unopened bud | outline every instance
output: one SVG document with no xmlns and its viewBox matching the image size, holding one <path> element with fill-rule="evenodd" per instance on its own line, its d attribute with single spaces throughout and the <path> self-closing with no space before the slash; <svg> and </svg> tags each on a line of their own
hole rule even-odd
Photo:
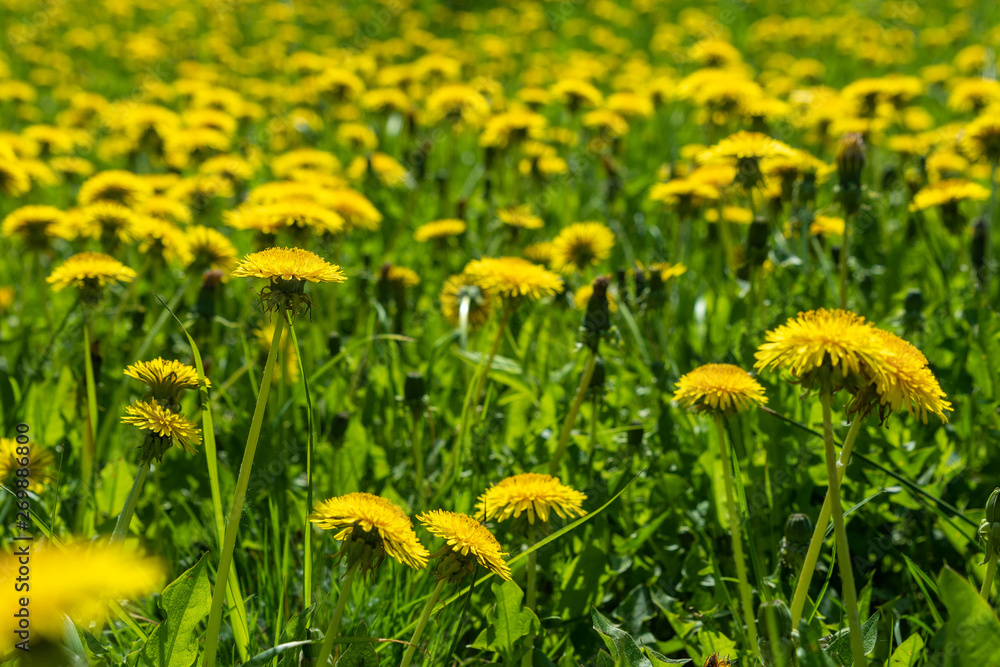
<svg viewBox="0 0 1000 667">
<path fill-rule="evenodd" d="M 627 443 L 630 448 L 637 448 L 641 446 L 643 440 L 644 432 L 642 422 L 635 420 L 631 422 L 627 431 Z"/>
<path fill-rule="evenodd" d="M 860 133 L 847 133 L 841 138 L 836 155 L 836 164 L 841 188 L 859 188 L 863 169 L 866 161 L 866 148 L 863 137 Z"/>
<path fill-rule="evenodd" d="M 331 357 L 336 357 L 340 352 L 342 348 L 342 340 L 339 332 L 333 331 L 328 335 L 327 344 L 328 352 Z"/>
<path fill-rule="evenodd" d="M 813 524 L 810 518 L 804 514 L 796 513 L 790 515 L 786 521 L 784 529 L 784 535 L 780 543 L 779 556 L 782 563 L 790 570 L 796 571 L 800 570 L 805 558 L 813 534 Z"/>
<path fill-rule="evenodd" d="M 986 253 L 987 249 L 989 228 L 983 217 L 977 217 L 973 223 L 973 235 L 970 253 L 973 268 L 977 277 L 982 276 L 986 265 Z M 981 278 L 977 278 L 977 282 L 982 282 Z"/>
<path fill-rule="evenodd" d="M 329 437 L 331 441 L 338 444 L 342 442 L 346 434 L 350 421 L 350 413 L 346 412 L 337 412 L 333 417 L 328 432 Z"/>
<path fill-rule="evenodd" d="M 592 283 L 593 290 L 587 303 L 587 307 L 581 327 L 581 337 L 584 344 L 596 353 L 601 337 L 605 335 L 610 328 L 610 311 L 607 291 L 610 283 L 610 276 L 598 276 Z"/>
<path fill-rule="evenodd" d="M 772 602 L 765 602 L 759 605 L 757 619 L 759 633 L 757 643 L 762 663 L 766 667 L 790 666 L 795 664 L 795 653 L 797 638 L 793 632 L 791 612 L 782 600 L 776 600 Z"/>
<path fill-rule="evenodd" d="M 414 371 L 407 374 L 404 383 L 404 401 L 409 404 L 416 404 L 423 401 L 426 391 L 426 383 L 423 374 L 418 371 Z"/>
</svg>

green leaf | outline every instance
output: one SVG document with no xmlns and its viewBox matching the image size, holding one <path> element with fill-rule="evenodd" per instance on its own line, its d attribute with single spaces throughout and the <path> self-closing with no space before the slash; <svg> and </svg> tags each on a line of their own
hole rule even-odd
<svg viewBox="0 0 1000 667">
<path fill-rule="evenodd" d="M 150 635 L 142 650 L 143 659 L 156 667 L 191 667 L 198 655 L 198 624 L 209 614 L 211 593 L 208 575 L 207 553 L 197 563 L 164 589 L 158 604 L 168 617 Z"/>
<path fill-rule="evenodd" d="M 924 641 L 920 635 L 914 634 L 905 640 L 893 653 L 890 659 L 889 667 L 913 667 L 918 661 L 924 646 Z"/>
<path fill-rule="evenodd" d="M 952 569 L 945 567 L 939 575 L 938 586 L 942 599 L 949 613 L 949 619 L 946 626 L 944 654 L 947 656 L 946 667 L 957 667 L 961 665 L 985 665 L 994 664 L 996 657 L 996 647 L 1000 645 L 1000 623 L 990 605 L 982 599 L 972 585 Z"/>
<path fill-rule="evenodd" d="M 336 667 L 378 667 L 379 663 L 378 657 L 372 643 L 368 641 L 352 642 L 336 662 Z M 356 628 L 354 634 L 359 637 L 367 637 L 368 631 L 365 622 L 361 620 Z"/>
<path fill-rule="evenodd" d="M 653 667 L 659 667 L 662 665 L 686 664 L 692 662 L 690 658 L 676 659 L 668 658 L 653 650 L 647 647 L 644 647 L 646 652 L 652 663 Z"/>
<path fill-rule="evenodd" d="M 853 659 L 850 642 L 850 631 L 846 629 L 835 634 L 833 640 L 828 644 L 827 652 L 842 664 L 848 666 L 853 663 Z M 871 654 L 876 644 L 878 631 L 877 625 L 880 614 L 879 610 L 861 625 L 862 641 L 865 655 Z"/>
<path fill-rule="evenodd" d="M 312 639 L 300 641 L 290 642 L 276 646 L 266 650 L 250 659 L 248 662 L 244 663 L 243 667 L 262 667 L 270 662 L 275 657 L 291 649 L 303 646 L 312 643 Z"/>
<path fill-rule="evenodd" d="M 826 651 L 842 664 L 849 665 L 855 661 L 851 653 L 851 630 L 844 629 L 834 635 L 834 639 L 828 645 Z M 865 655 L 870 655 L 875 649 L 875 642 L 878 638 L 878 618 L 881 612 L 877 610 L 868 620 L 861 624 L 861 642 L 865 650 Z"/>
<path fill-rule="evenodd" d="M 524 649 L 518 645 L 518 640 L 540 630 L 540 623 L 533 611 L 522 608 L 523 591 L 511 580 L 503 583 L 495 582 L 491 585 L 497 601 L 495 606 L 487 611 L 487 628 L 481 632 L 473 644 L 475 648 L 494 651 L 502 654 L 505 663 L 513 663 L 518 653 Z"/>
<path fill-rule="evenodd" d="M 653 667 L 653 663 L 645 656 L 636 641 L 627 633 L 611 623 L 608 618 L 601 614 L 596 608 L 592 608 L 593 627 L 601 636 L 613 657 L 618 661 L 624 660 L 629 667 Z"/>
</svg>

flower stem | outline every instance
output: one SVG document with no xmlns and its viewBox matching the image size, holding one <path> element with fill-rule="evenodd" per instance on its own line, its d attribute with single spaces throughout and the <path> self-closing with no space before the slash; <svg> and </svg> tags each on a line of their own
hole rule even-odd
<svg viewBox="0 0 1000 667">
<path fill-rule="evenodd" d="M 234 548 L 254 457 L 258 442 L 265 409 L 272 379 L 277 352 L 284 323 L 283 313 L 278 318 L 266 360 L 259 392 L 237 481 L 235 493 L 229 514 L 222 548 L 206 633 L 205 656 L 203 664 L 207 667 L 215 667 L 216 658 L 226 586 L 232 562 Z"/>
<path fill-rule="evenodd" d="M 89 532 L 83 524 L 93 481 L 93 473 L 95 446 L 95 435 L 98 425 L 98 412 L 95 376 L 91 351 L 91 326 L 90 315 L 86 307 L 84 307 L 83 337 L 87 407 L 83 435 L 83 445 L 81 449 L 81 477 L 82 491 L 76 519 L 78 529 L 84 532 Z"/>
<path fill-rule="evenodd" d="M 728 445 L 726 441 L 722 416 L 717 414 L 715 418 L 724 481 L 726 490 L 727 508 L 730 526 L 730 536 L 733 547 L 741 600 L 747 632 L 747 642 L 752 652 L 757 643 L 756 622 L 753 604 L 753 600 L 745 563 L 740 525 L 740 515 L 737 511 L 732 467 L 730 462 Z"/>
<path fill-rule="evenodd" d="M 307 513 L 313 506 L 313 473 L 314 425 L 313 407 L 309 385 L 309 380 L 304 368 L 302 355 L 293 324 L 288 324 L 294 351 L 297 359 L 306 399 L 308 433 L 307 437 L 306 460 L 307 490 L 307 499 L 306 503 Z M 304 529 L 304 562 L 303 566 L 304 574 L 304 606 L 309 607 L 312 603 L 312 580 L 313 568 L 312 527 L 307 517 Z"/>
<path fill-rule="evenodd" d="M 862 638 L 856 591 L 849 547 L 845 526 L 840 491 L 840 478 L 837 468 L 836 454 L 833 437 L 831 410 L 833 397 L 831 393 L 825 393 L 820 396 L 823 408 L 825 452 L 833 519 L 837 548 L 836 559 L 838 563 L 842 582 L 842 599 L 846 609 L 854 667 L 866 667 L 866 658 Z"/>
<path fill-rule="evenodd" d="M 485 365 L 482 369 L 472 398 L 471 407 L 474 412 L 478 405 L 486 384 L 487 379 L 494 359 L 499 349 L 507 323 L 512 312 L 512 308 L 505 304 L 503 307 L 503 311 L 496 336 L 487 357 Z"/>
<path fill-rule="evenodd" d="M 526 590 L 525 605 L 526 609 L 534 613 L 537 602 L 537 550 L 528 553 L 528 558 L 526 574 Z M 526 640 L 527 652 L 523 658 L 522 663 L 522 667 L 532 667 L 533 661 L 535 638 L 535 633 L 530 633 Z M 534 526 L 530 526 L 528 530 L 528 535 L 529 549 L 535 541 L 535 530 Z"/>
<path fill-rule="evenodd" d="M 849 254 L 850 226 L 850 216 L 845 216 L 845 222 L 842 243 L 839 256 L 839 307 L 846 310 L 847 304 L 847 289 L 848 267 L 847 262 Z"/>
<path fill-rule="evenodd" d="M 432 611 L 439 598 L 447 579 L 441 578 L 438 582 L 430 597 L 424 607 L 417 625 L 415 629 L 401 663 L 401 667 L 409 667 L 416 650 L 419 641 L 425 629 Z"/>
<path fill-rule="evenodd" d="M 319 666 L 325 666 L 331 653 L 334 642 L 338 635 L 340 624 L 347 601 L 350 595 L 354 578 L 361 561 L 357 560 L 348 570 L 343 582 L 335 610 L 316 661 Z"/>
<path fill-rule="evenodd" d="M 980 593 L 981 598 L 989 603 L 989 599 L 991 591 L 997 563 L 997 558 L 991 554 Z"/>
<path fill-rule="evenodd" d="M 573 402 L 563 425 L 557 447 L 549 463 L 549 474 L 554 476 L 558 475 L 561 459 L 565 452 L 572 428 L 586 395 L 596 365 L 597 357 L 596 352 L 591 351 Z"/>
<path fill-rule="evenodd" d="M 129 494 L 119 516 L 112 534 L 110 541 L 112 545 L 123 542 L 128 530 L 131 520 L 136 508 L 141 490 L 149 469 L 149 461 L 143 460 L 140 464 L 133 484 Z"/>
<path fill-rule="evenodd" d="M 808 591 L 822 545 L 824 541 L 832 510 L 831 490 L 829 487 L 819 515 L 815 524 L 813 533 L 799 577 L 790 609 L 793 622 L 793 628 L 797 628 L 802 615 Z M 837 465 L 838 482 L 843 480 L 853 447 L 861 425 L 861 418 L 855 418 L 846 437 Z"/>
</svg>

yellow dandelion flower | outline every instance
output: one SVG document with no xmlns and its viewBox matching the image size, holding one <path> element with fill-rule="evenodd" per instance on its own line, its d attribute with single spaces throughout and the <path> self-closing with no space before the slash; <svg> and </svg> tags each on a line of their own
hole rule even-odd
<svg viewBox="0 0 1000 667">
<path fill-rule="evenodd" d="M 86 177 L 92 175 L 95 169 L 92 163 L 83 158 L 72 156 L 61 156 L 52 158 L 49 162 L 48 166 L 63 177 Z"/>
<path fill-rule="evenodd" d="M 51 273 L 46 280 L 52 287 L 53 291 L 59 291 L 71 285 L 86 289 L 97 287 L 103 287 L 113 282 L 131 282 L 136 276 L 135 272 L 110 256 L 101 253 L 86 252 L 73 255 Z"/>
<path fill-rule="evenodd" d="M 842 236 L 845 228 L 845 222 L 843 218 L 831 216 L 816 215 L 809 229 L 811 235 L 818 236 Z"/>
<path fill-rule="evenodd" d="M 21 237 L 28 248 L 35 249 L 48 248 L 52 238 L 66 238 L 72 234 L 68 226 L 65 213 L 59 209 L 51 206 L 39 205 L 18 207 L 4 218 L 1 228 L 3 236 L 10 238 Z"/>
<path fill-rule="evenodd" d="M 28 490 L 39 494 L 44 488 L 55 480 L 55 458 L 51 450 L 31 441 L 26 444 L 20 444 L 13 438 L 0 438 L 0 481 L 7 489 L 17 490 L 19 480 L 26 480 Z M 28 472 L 27 477 L 22 477 L 17 474 L 20 468 L 26 468 Z"/>
<path fill-rule="evenodd" d="M 380 280 L 385 282 L 391 284 L 406 288 L 417 287 L 420 283 L 420 277 L 416 272 L 409 268 L 400 266 L 388 262 L 383 264 L 380 270 Z"/>
<path fill-rule="evenodd" d="M 464 272 L 472 281 L 482 289 L 505 299 L 511 299 L 526 296 L 535 300 L 560 293 L 564 288 L 560 277 L 541 266 L 520 258 L 510 257 L 475 259 L 465 266 Z"/>
<path fill-rule="evenodd" d="M 149 431 L 146 444 L 144 446 L 144 458 L 149 459 L 153 457 L 160 461 L 164 452 L 176 441 L 189 453 L 195 453 L 195 446 L 201 443 L 200 432 L 187 418 L 160 404 L 154 398 L 147 401 L 137 401 L 125 408 L 125 414 L 122 418 L 121 423 L 135 426 L 141 430 Z"/>
<path fill-rule="evenodd" d="M 27 193 L 32 187 L 31 177 L 21 161 L 14 158 L 12 154 L 6 156 L 0 150 L 0 192 L 9 197 L 19 197 Z"/>
<path fill-rule="evenodd" d="M 469 328 L 477 328 L 487 323 L 492 305 L 492 300 L 490 294 L 479 287 L 470 277 L 463 274 L 452 276 L 446 280 L 439 297 L 443 317 L 454 326 L 460 326 L 464 311 Z"/>
<path fill-rule="evenodd" d="M 573 298 L 574 308 L 578 310 L 586 310 L 591 297 L 594 291 L 594 284 L 588 284 L 580 287 L 573 292 Z M 619 312 L 619 307 L 616 298 L 609 290 L 607 294 L 608 302 L 608 306 L 611 312 Z"/>
<path fill-rule="evenodd" d="M 139 216 L 133 229 L 136 237 L 140 240 L 139 251 L 144 254 L 151 254 L 165 262 L 176 262 L 182 265 L 188 265 L 191 260 L 188 241 L 185 234 L 178 226 L 166 221 L 146 216 Z"/>
<path fill-rule="evenodd" d="M 548 123 L 547 119 L 542 115 L 527 109 L 520 109 L 516 108 L 493 116 L 486 121 L 480 136 L 480 146 L 496 148 L 503 148 L 512 143 L 518 143 L 526 139 L 540 139 Z"/>
<path fill-rule="evenodd" d="M 915 194 L 909 208 L 913 211 L 919 211 L 934 207 L 954 205 L 964 201 L 983 201 L 989 198 L 989 190 L 975 182 L 959 179 L 949 179 L 926 186 Z"/>
<path fill-rule="evenodd" d="M 129 208 L 121 204 L 102 200 L 95 203 L 87 205 L 80 209 L 78 221 L 79 226 L 78 233 L 82 236 L 100 240 L 106 249 L 112 249 L 119 243 L 131 243 L 136 237 L 137 215 Z"/>
<path fill-rule="evenodd" d="M 314 510 L 308 517 L 310 522 L 325 530 L 335 530 L 334 539 L 341 541 L 358 540 L 386 553 L 398 562 L 416 569 L 425 567 L 430 554 L 419 541 L 413 529 L 412 523 L 403 510 L 387 499 L 367 493 L 350 493 L 345 495 L 331 498 L 317 503 Z"/>
<path fill-rule="evenodd" d="M 544 221 L 538 216 L 534 214 L 530 204 L 522 204 L 522 205 L 506 207 L 498 210 L 497 215 L 499 219 L 503 224 L 513 228 L 530 229 L 541 229 L 544 225 Z"/>
<path fill-rule="evenodd" d="M 193 226 L 186 229 L 186 234 L 191 261 L 190 267 L 194 270 L 216 269 L 222 271 L 227 276 L 237 263 L 237 252 L 235 247 L 227 237 L 217 230 L 204 226 Z"/>
<path fill-rule="evenodd" d="M 100 172 L 89 178 L 82 184 L 77 196 L 77 201 L 82 207 L 99 202 L 114 202 L 133 209 L 144 199 L 153 193 L 149 183 L 139 176 L 131 172 L 122 170 L 109 170 Z"/>
<path fill-rule="evenodd" d="M 944 422 L 948 421 L 944 411 L 952 411 L 952 406 L 929 367 L 926 357 L 913 345 L 890 332 L 876 328 L 875 335 L 882 346 L 881 355 L 884 372 L 876 378 L 875 386 L 878 396 L 883 420 L 893 411 L 903 408 L 926 423 L 928 413 L 934 414 Z"/>
<path fill-rule="evenodd" d="M 68 617 L 83 627 L 96 623 L 103 623 L 111 602 L 124 599 L 137 599 L 158 591 L 165 579 L 166 568 L 159 560 L 124 551 L 121 547 L 102 542 L 81 542 L 60 546 L 49 543 L 39 544 L 32 548 L 30 593 L 31 639 L 44 638 L 58 643 L 64 636 L 64 618 Z M 6 628 L 2 633 L 0 648 L 5 654 L 18 641 L 16 613 L 19 609 L 17 595 L 8 595 L 3 598 L 0 609 Z M 0 581 L 5 590 L 13 590 L 19 569 L 18 555 L 7 552 L 0 560 Z"/>
<path fill-rule="evenodd" d="M 457 219 L 443 219 L 426 223 L 418 228 L 413 235 L 414 240 L 418 242 L 425 242 L 435 240 L 439 240 L 464 234 L 467 229 L 467 225 L 464 221 Z"/>
<path fill-rule="evenodd" d="M 762 179 L 760 164 L 761 160 L 785 156 L 794 156 L 794 150 L 782 142 L 761 133 L 741 131 L 722 140 L 717 144 L 700 153 L 697 158 L 701 164 L 718 163 L 731 165 L 736 168 L 735 181 L 746 189 L 759 184 Z"/>
<path fill-rule="evenodd" d="M 966 126 L 961 144 L 965 153 L 974 160 L 980 160 L 995 164 L 1000 163 L 1000 113 L 987 113 L 977 118 Z"/>
<path fill-rule="evenodd" d="M 356 190 L 348 188 L 339 188 L 325 192 L 319 196 L 319 202 L 342 217 L 345 221 L 347 230 L 354 230 L 377 231 L 380 227 L 383 216 L 369 199 Z"/>
<path fill-rule="evenodd" d="M 838 309 L 820 309 L 801 313 L 766 334 L 766 342 L 757 349 L 755 369 L 786 369 L 807 389 L 811 389 L 818 384 L 823 391 L 835 391 L 843 387 L 852 392 L 874 381 L 883 373 L 881 352 L 882 346 L 876 336 L 875 327 L 856 314 Z"/>
<path fill-rule="evenodd" d="M 149 386 L 152 397 L 160 399 L 176 398 L 183 391 L 189 389 L 196 389 L 199 385 L 197 372 L 195 368 L 175 360 L 167 360 L 160 357 L 152 360 L 140 362 L 129 366 L 123 371 L 124 375 L 138 380 Z M 205 386 L 211 386 L 210 381 L 205 377 Z"/>
<path fill-rule="evenodd" d="M 544 474 L 532 473 L 524 473 L 509 477 L 487 489 L 479 498 L 476 506 L 478 511 L 477 517 L 481 520 L 494 520 L 502 521 L 526 514 L 529 523 L 534 525 L 536 515 L 543 522 L 547 522 L 553 512 L 562 519 L 585 516 L 582 504 L 586 499 L 586 495 L 562 483 L 559 478 Z"/>
<path fill-rule="evenodd" d="M 453 556 L 463 561 L 465 565 L 471 568 L 476 562 L 505 580 L 511 580 L 511 572 L 503 557 L 507 555 L 503 552 L 500 544 L 488 529 L 470 516 L 443 510 L 434 510 L 416 516 L 421 524 L 432 534 L 445 540 Z"/>
<path fill-rule="evenodd" d="M 341 283 L 347 278 L 339 266 L 330 264 L 320 257 L 309 251 L 298 248 L 282 248 L 274 247 L 245 256 L 231 275 L 235 277 L 265 278 L 274 281 L 306 281 L 318 283 Z"/>
<path fill-rule="evenodd" d="M 550 265 L 553 260 L 555 251 L 552 241 L 542 241 L 530 244 L 523 249 L 522 253 L 525 259 L 538 264 L 546 265 Z"/>
<path fill-rule="evenodd" d="M 598 264 L 609 257 L 615 242 L 615 235 L 607 226 L 599 222 L 580 222 L 569 225 L 560 232 L 553 241 L 553 268 L 562 273 L 580 272 L 591 266 Z"/>
<path fill-rule="evenodd" d="M 677 389 L 672 399 L 687 407 L 702 410 L 716 410 L 722 412 L 741 412 L 767 402 L 763 387 L 746 371 L 736 366 L 728 364 L 706 364 L 682 376 L 676 384 Z"/>
</svg>

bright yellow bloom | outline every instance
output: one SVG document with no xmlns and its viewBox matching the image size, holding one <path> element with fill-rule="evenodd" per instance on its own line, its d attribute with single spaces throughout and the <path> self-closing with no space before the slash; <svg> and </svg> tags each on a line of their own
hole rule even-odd
<svg viewBox="0 0 1000 667">
<path fill-rule="evenodd" d="M 387 262 L 381 267 L 380 274 L 380 280 L 406 288 L 415 287 L 420 284 L 420 278 L 418 274 L 411 269 Z"/>
<path fill-rule="evenodd" d="M 22 238 L 28 247 L 34 249 L 47 248 L 52 238 L 66 238 L 71 235 L 65 213 L 59 209 L 52 206 L 38 205 L 22 206 L 9 213 L 4 219 L 2 225 L 2 235 L 9 238 L 18 237 Z"/>
<path fill-rule="evenodd" d="M 149 387 L 154 398 L 175 398 L 182 391 L 188 389 L 196 389 L 199 385 L 197 372 L 195 368 L 174 360 L 166 360 L 159 357 L 153 360 L 140 362 L 129 366 L 123 371 L 125 375 L 141 381 Z M 206 386 L 211 386 L 210 381 L 205 377 Z"/>
<path fill-rule="evenodd" d="M 91 177 L 81 185 L 77 198 L 79 205 L 85 206 L 99 202 L 110 202 L 117 203 L 129 208 L 135 208 L 143 199 L 152 194 L 152 189 L 147 181 L 132 172 L 121 170 L 109 170 L 98 173 Z"/>
<path fill-rule="evenodd" d="M 32 642 L 44 638 L 58 643 L 64 637 L 64 616 L 68 617 L 81 626 L 103 622 L 111 602 L 124 599 L 137 599 L 159 590 L 165 578 L 165 567 L 159 560 L 124 551 L 120 546 L 113 546 L 105 542 L 80 542 L 59 547 L 48 542 L 32 546 L 30 561 L 31 574 L 30 593 L 30 626 Z M 18 640 L 14 631 L 17 627 L 18 596 L 11 594 L 0 599 L 0 616 L 5 627 L 0 635 L 0 651 L 8 652 Z M 17 555 L 9 553 L 0 558 L 0 583 L 4 590 L 14 590 L 19 564 Z"/>
<path fill-rule="evenodd" d="M 509 227 L 528 229 L 541 229 L 544 225 L 544 221 L 532 212 L 532 208 L 528 203 L 523 205 L 507 207 L 498 210 L 497 215 L 501 222 Z"/>
<path fill-rule="evenodd" d="M 191 259 L 191 268 L 196 270 L 217 269 L 227 276 L 237 263 L 237 252 L 235 247 L 229 239 L 219 231 L 209 227 L 201 226 L 193 226 L 186 230 L 187 234 L 188 248 Z"/>
<path fill-rule="evenodd" d="M 122 418 L 121 423 L 132 425 L 142 430 L 148 430 L 157 443 L 155 449 L 158 459 L 162 457 L 162 453 L 176 440 L 188 453 L 194 453 L 194 447 L 201 442 L 200 429 L 196 428 L 187 418 L 158 403 L 155 398 L 147 401 L 136 401 L 125 409 L 126 415 Z"/>
<path fill-rule="evenodd" d="M 876 380 L 882 373 L 882 345 L 875 334 L 875 328 L 862 317 L 850 312 L 838 309 L 820 309 L 802 313 L 766 334 L 766 342 L 757 349 L 755 369 L 786 369 L 807 389 L 812 389 L 817 383 L 825 391 L 835 391 L 843 387 L 852 392 Z"/>
<path fill-rule="evenodd" d="M 615 235 L 605 224 L 597 222 L 580 222 L 571 224 L 562 230 L 553 241 L 553 268 L 563 273 L 579 272 L 608 258 L 615 242 Z"/>
<path fill-rule="evenodd" d="M 536 515 L 543 522 L 548 522 L 552 511 L 563 519 L 586 515 L 581 504 L 587 499 L 585 494 L 561 483 L 559 479 L 546 474 L 524 473 L 509 477 L 490 487 L 477 499 L 478 520 L 494 520 L 502 521 L 526 514 L 529 523 L 534 525 Z"/>
<path fill-rule="evenodd" d="M 117 260 L 105 254 L 92 252 L 84 252 L 72 256 L 53 271 L 47 279 L 52 286 L 53 291 L 59 291 L 71 285 L 83 288 L 103 287 L 113 282 L 131 282 L 136 276 L 135 272 Z"/>
<path fill-rule="evenodd" d="M 719 162 L 737 165 L 744 160 L 760 160 L 766 158 L 785 156 L 794 156 L 794 150 L 782 142 L 761 133 L 740 131 L 722 140 L 717 144 L 699 154 L 698 159 L 699 163 L 708 163 Z"/>
<path fill-rule="evenodd" d="M 426 223 L 418 228 L 413 235 L 414 240 L 418 242 L 425 242 L 433 240 L 437 240 L 460 235 L 466 232 L 467 226 L 464 221 L 456 219 L 443 219 Z"/>
<path fill-rule="evenodd" d="M 445 540 L 449 549 L 457 557 L 461 557 L 470 567 L 475 561 L 506 581 L 511 579 L 510 569 L 504 560 L 505 555 L 499 543 L 491 532 L 471 516 L 442 510 L 434 510 L 416 516 L 430 533 Z"/>
<path fill-rule="evenodd" d="M 741 412 L 757 405 L 762 405 L 767 402 L 763 387 L 746 371 L 736 366 L 728 364 L 706 364 L 682 376 L 676 384 L 677 389 L 672 399 L 687 407 L 692 407 L 698 410 L 716 410 L 722 412 Z"/>
<path fill-rule="evenodd" d="M 274 247 L 245 256 L 231 275 L 235 277 L 252 277 L 288 281 L 293 280 L 320 283 L 341 283 L 347 278 L 339 266 L 330 264 L 312 252 L 298 248 L 280 248 Z"/>
<path fill-rule="evenodd" d="M 454 326 L 460 326 L 463 304 L 465 304 L 468 326 L 473 329 L 482 326 L 488 320 L 492 304 L 492 300 L 488 292 L 484 291 L 467 276 L 463 274 L 452 276 L 446 280 L 439 297 L 444 318 Z"/>
<path fill-rule="evenodd" d="M 843 218 L 830 216 L 816 215 L 809 229 L 811 235 L 818 236 L 842 236 L 845 228 L 845 222 Z"/>
<path fill-rule="evenodd" d="M 977 118 L 966 126 L 962 143 L 963 150 L 974 160 L 981 160 L 994 164 L 1000 163 L 1000 113 L 987 113 Z"/>
<path fill-rule="evenodd" d="M 333 537 L 337 540 L 362 540 L 378 550 L 382 550 L 398 562 L 416 569 L 424 567 L 430 555 L 418 539 L 413 529 L 411 521 L 404 511 L 389 500 L 367 493 L 350 493 L 318 502 L 314 510 L 309 516 L 309 521 L 323 529 L 339 531 Z"/>
<path fill-rule="evenodd" d="M 881 353 L 881 360 L 884 372 L 876 377 L 875 385 L 884 419 L 891 412 L 903 408 L 926 423 L 928 412 L 937 416 L 944 422 L 948 422 L 945 411 L 951 411 L 952 407 L 940 385 L 929 368 L 926 357 L 914 346 L 892 333 L 876 328 L 875 334 L 882 346 Z"/>
<path fill-rule="evenodd" d="M 952 205 L 964 201 L 983 201 L 989 198 L 989 190 L 975 182 L 958 179 L 950 179 L 926 186 L 914 195 L 909 207 L 911 211 L 919 211 L 934 207 Z"/>
<path fill-rule="evenodd" d="M 520 258 L 510 257 L 498 257 L 470 261 L 464 269 L 464 274 L 483 290 L 507 299 L 526 296 L 535 300 L 560 293 L 563 289 L 562 281 L 557 275 L 541 266 Z"/>
<path fill-rule="evenodd" d="M 8 489 L 16 492 L 18 479 L 26 480 L 30 491 L 38 493 L 54 480 L 55 458 L 51 450 L 41 446 L 32 440 L 25 444 L 18 444 L 15 438 L 0 438 L 0 482 Z M 27 468 L 29 475 L 25 478 L 17 475 L 18 468 Z"/>
</svg>

